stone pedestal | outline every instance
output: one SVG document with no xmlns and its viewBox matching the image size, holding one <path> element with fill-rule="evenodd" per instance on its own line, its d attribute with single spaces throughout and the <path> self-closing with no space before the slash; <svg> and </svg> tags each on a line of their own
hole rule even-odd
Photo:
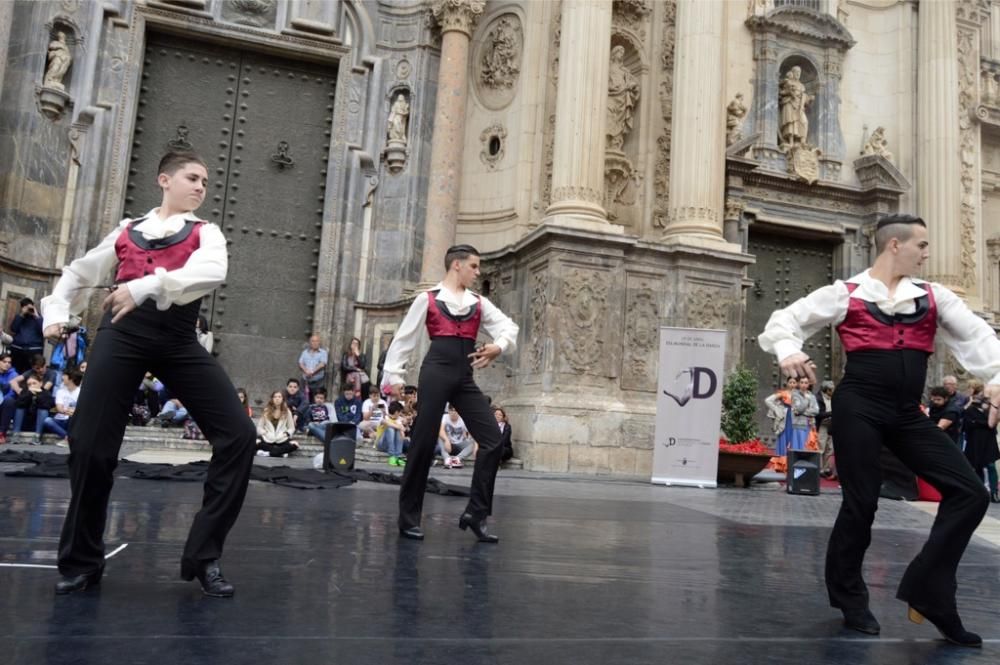
<svg viewBox="0 0 1000 665">
<path fill-rule="evenodd" d="M 606 112 L 612 15 L 612 0 L 564 0 L 562 7 L 558 84 L 553 155 L 551 203 L 546 212 L 545 223 L 604 232 L 622 233 L 622 227 L 608 225 L 604 203 L 604 175 Z"/>
<path fill-rule="evenodd" d="M 431 11 L 442 32 L 442 40 L 431 150 L 431 161 L 420 280 L 420 287 L 430 287 L 444 275 L 443 259 L 447 248 L 452 245 L 454 240 L 461 183 L 469 68 L 468 64 L 469 44 L 473 28 L 485 6 L 485 0 L 434 0 Z"/>
<path fill-rule="evenodd" d="M 927 223 L 931 251 L 927 269 L 927 278 L 942 283 L 953 289 L 961 290 L 961 263 L 960 194 L 958 74 L 955 4 L 952 0 L 944 0 L 937 2 L 923 2 L 918 5 L 917 87 L 916 176 L 917 212 Z"/>
</svg>

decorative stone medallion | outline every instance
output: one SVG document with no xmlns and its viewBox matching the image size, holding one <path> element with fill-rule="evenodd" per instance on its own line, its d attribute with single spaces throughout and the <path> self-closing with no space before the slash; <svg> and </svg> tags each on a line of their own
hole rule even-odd
<svg viewBox="0 0 1000 665">
<path fill-rule="evenodd" d="M 485 107 L 494 110 L 498 110 L 508 106 L 516 95 L 520 71 L 523 48 L 523 32 L 520 18 L 515 14 L 509 13 L 496 17 L 484 30 L 484 37 L 477 48 L 471 64 L 478 98 Z"/>
</svg>

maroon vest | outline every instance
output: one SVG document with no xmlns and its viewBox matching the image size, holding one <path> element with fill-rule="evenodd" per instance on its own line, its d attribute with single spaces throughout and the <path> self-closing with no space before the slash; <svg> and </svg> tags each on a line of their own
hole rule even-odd
<svg viewBox="0 0 1000 665">
<path fill-rule="evenodd" d="M 933 354 L 937 322 L 936 302 L 929 283 L 916 285 L 927 292 L 915 300 L 916 308 L 913 313 L 890 316 L 878 308 L 876 304 L 857 298 L 850 298 L 846 317 L 836 328 L 846 352 L 865 350 L 899 350 L 903 349 L 918 350 Z M 857 287 L 857 283 L 845 282 L 850 295 Z"/>
<path fill-rule="evenodd" d="M 115 248 L 118 259 L 118 266 L 115 278 L 117 284 L 140 278 L 153 273 L 156 268 L 163 268 L 168 271 L 177 269 L 184 266 L 191 254 L 200 247 L 200 229 L 204 222 L 187 220 L 182 228 L 176 233 L 161 239 L 147 239 L 134 227 L 146 218 L 141 218 L 129 223 L 116 240 Z"/>
<path fill-rule="evenodd" d="M 467 314 L 457 316 L 451 313 L 445 304 L 437 301 L 438 290 L 427 291 L 428 305 L 426 320 L 426 326 L 428 334 L 431 339 L 438 337 L 456 337 L 474 340 L 477 338 L 481 320 L 481 302 L 477 295 L 476 303 Z"/>
</svg>

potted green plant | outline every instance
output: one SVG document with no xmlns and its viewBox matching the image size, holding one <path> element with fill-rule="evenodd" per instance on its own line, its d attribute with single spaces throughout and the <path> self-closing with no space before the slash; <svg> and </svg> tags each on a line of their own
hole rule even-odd
<svg viewBox="0 0 1000 665">
<path fill-rule="evenodd" d="M 727 379 L 723 389 L 721 426 L 722 434 L 719 441 L 719 460 L 717 477 L 718 483 L 734 483 L 748 488 L 753 477 L 765 467 L 773 455 L 773 451 L 765 446 L 759 437 L 756 421 L 757 401 L 757 379 L 753 371 L 741 365 L 735 369 Z"/>
</svg>

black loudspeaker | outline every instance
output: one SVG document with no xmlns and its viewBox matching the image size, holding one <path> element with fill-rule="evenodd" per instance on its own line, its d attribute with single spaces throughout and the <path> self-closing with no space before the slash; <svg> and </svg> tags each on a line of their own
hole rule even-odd
<svg viewBox="0 0 1000 665">
<path fill-rule="evenodd" d="M 787 465 L 786 490 L 788 494 L 811 495 L 820 495 L 820 478 L 819 474 L 821 462 L 821 453 L 812 451 L 794 450 L 788 449 L 787 454 Z"/>
<path fill-rule="evenodd" d="M 324 443 L 323 470 L 350 470 L 354 468 L 357 439 L 357 426 L 352 423 L 345 423 L 333 422 L 327 424 Z"/>
</svg>

